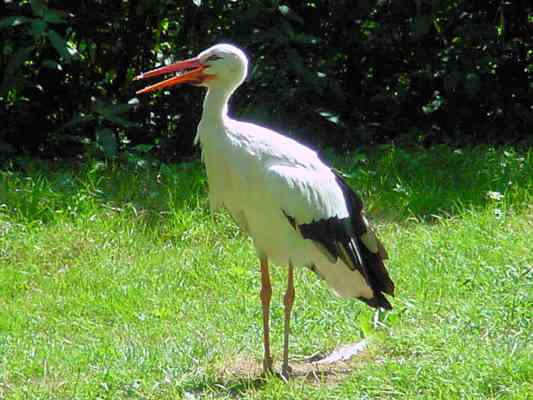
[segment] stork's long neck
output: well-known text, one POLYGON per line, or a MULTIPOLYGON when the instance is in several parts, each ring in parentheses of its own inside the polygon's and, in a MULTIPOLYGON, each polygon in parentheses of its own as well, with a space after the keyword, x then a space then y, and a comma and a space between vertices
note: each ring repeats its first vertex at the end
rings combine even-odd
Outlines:
POLYGON ((195 139, 195 143, 200 142, 204 148, 211 142, 211 143, 221 139, 220 132, 226 133, 226 127, 230 119, 228 115, 228 100, 239 85, 231 86, 225 86, 221 84, 209 87, 204 99, 202 117, 198 126, 197 134, 195 139))
POLYGON ((206 123, 210 125, 215 124, 223 124, 224 120, 228 118, 228 101, 235 89, 231 87, 225 87, 221 85, 219 86, 209 87, 203 103, 203 111, 201 121, 202 123, 206 123))

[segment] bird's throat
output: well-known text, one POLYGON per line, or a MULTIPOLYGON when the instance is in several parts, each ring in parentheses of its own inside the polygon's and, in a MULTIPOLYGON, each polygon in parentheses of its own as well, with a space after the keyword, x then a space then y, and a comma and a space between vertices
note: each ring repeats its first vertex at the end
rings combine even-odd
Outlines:
POLYGON ((228 116, 228 102, 233 90, 228 90, 221 87, 217 87, 213 88, 209 88, 204 99, 202 117, 202 122, 209 123, 223 123, 228 116))

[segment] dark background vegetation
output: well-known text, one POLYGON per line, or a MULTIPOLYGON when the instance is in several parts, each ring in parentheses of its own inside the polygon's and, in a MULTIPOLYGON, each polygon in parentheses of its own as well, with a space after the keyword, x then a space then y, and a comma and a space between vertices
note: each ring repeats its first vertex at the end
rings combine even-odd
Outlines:
POLYGON ((151 156, 170 162, 194 155, 192 141, 201 112, 202 89, 185 87, 132 100, 141 85, 131 78, 143 70, 190 56, 218 42, 234 43, 245 50, 253 64, 247 81, 232 99, 232 111, 239 116, 280 130, 311 144, 341 150, 378 143, 467 145, 483 143, 531 144, 533 129, 533 8, 529 0, 349 0, 330 1, 112 0, 0 0, 0 161, 23 155, 65 158, 82 154, 111 157, 151 156))

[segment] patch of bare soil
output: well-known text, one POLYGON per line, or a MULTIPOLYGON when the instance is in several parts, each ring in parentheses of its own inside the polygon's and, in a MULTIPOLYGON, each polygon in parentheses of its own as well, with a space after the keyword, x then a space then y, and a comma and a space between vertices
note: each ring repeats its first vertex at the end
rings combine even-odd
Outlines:
MULTIPOLYGON (((368 342, 364 339, 363 341, 341 346, 337 348, 327 355, 319 354, 309 357, 304 357, 290 360, 291 371, 289 379, 303 380, 312 384, 335 384, 339 383, 356 368, 363 363, 369 360, 371 356, 368 350, 368 342)), ((228 362, 219 372, 224 381, 239 380, 245 380, 256 381, 262 377, 262 361, 237 357, 232 361, 228 362)), ((278 374, 281 370, 281 361, 274 364, 274 369, 278 374)))

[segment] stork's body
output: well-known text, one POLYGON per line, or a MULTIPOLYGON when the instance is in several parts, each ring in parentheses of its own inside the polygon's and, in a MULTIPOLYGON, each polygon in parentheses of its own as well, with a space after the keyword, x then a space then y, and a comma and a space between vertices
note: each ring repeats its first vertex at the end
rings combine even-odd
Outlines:
POLYGON ((339 296, 373 298, 372 291, 359 271, 350 269, 337 260, 332 262, 328 253, 315 242, 304 238, 299 230, 291 223, 306 224, 332 217, 341 219, 349 217, 344 197, 333 172, 318 159, 316 153, 294 141, 265 128, 233 120, 226 116, 223 125, 215 129, 211 125, 207 130, 200 124, 198 135, 202 148, 202 155, 208 174, 210 204, 212 209, 225 207, 244 232, 251 235, 259 257, 264 257, 279 265, 307 266, 314 269, 339 296))
POLYGON ((294 297, 293 267, 309 267, 324 279, 336 294, 343 297, 358 298, 375 307, 391 308, 383 293, 392 294, 394 287, 383 264, 386 255, 382 245, 369 227, 362 213, 362 204, 358 196, 347 186, 345 182, 318 158, 315 152, 291 139, 263 127, 229 118, 227 104, 232 93, 242 82, 246 74, 247 59, 239 49, 228 45, 217 45, 203 52, 196 58, 151 72, 138 78, 144 78, 178 70, 185 65, 193 71, 147 88, 141 92, 151 91, 177 83, 190 82, 207 86, 208 90, 204 103, 202 118, 198 127, 197 138, 202 148, 202 158, 207 168, 210 204, 213 209, 226 208, 243 231, 251 236, 260 259, 261 271, 265 355, 264 368, 269 371, 272 366, 269 344, 269 308, 271 293, 268 259, 279 265, 288 265, 288 284, 285 299, 285 337, 283 375, 288 374, 288 341, 290 313, 294 297))

